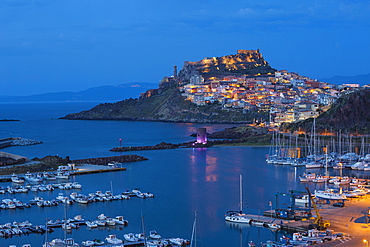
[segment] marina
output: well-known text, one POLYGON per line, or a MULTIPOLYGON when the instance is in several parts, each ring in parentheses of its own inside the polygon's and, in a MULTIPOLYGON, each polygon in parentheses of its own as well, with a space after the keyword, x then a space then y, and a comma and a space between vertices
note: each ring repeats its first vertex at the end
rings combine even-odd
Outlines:
MULTIPOLYGON (((149 160, 141 162, 125 163, 126 170, 107 172, 90 173, 85 175, 70 175, 68 180, 46 182, 51 184, 78 183, 82 185, 81 189, 63 189, 56 188, 52 191, 30 191, 26 193, 0 194, 0 199, 16 199, 23 202, 28 202, 37 196, 49 201, 56 198, 61 193, 70 198, 71 193, 84 194, 111 191, 115 195, 138 188, 143 192, 151 191, 156 197, 152 199, 142 199, 137 197, 127 200, 114 200, 101 202, 65 204, 60 202, 58 206, 44 207, 33 205, 29 208, 0 210, 2 224, 9 222, 31 222, 35 225, 45 225, 48 220, 56 221, 64 218, 66 206, 67 218, 79 215, 86 219, 96 219, 97 215, 123 216, 130 223, 126 226, 118 225, 107 227, 92 227, 82 226, 67 232, 60 227, 56 227, 53 232, 46 234, 32 234, 0 239, 4 246, 29 244, 33 246, 42 246, 47 235, 47 240, 73 238, 80 246, 84 241, 98 239, 104 241, 107 236, 113 234, 123 240, 123 233, 143 233, 141 217, 145 216, 146 235, 154 228, 162 236, 179 236, 185 239, 191 239, 194 209, 198 211, 197 224, 197 234, 198 246, 202 242, 208 246, 247 246, 250 241, 257 243, 278 242, 283 235, 292 239, 294 232, 308 222, 291 219, 275 219, 272 224, 291 226, 295 228, 291 231, 279 230, 249 224, 239 224, 225 221, 225 212, 238 209, 240 181, 238 176, 243 175, 243 213, 254 216, 275 218, 263 213, 273 212, 277 209, 287 209, 291 206, 290 197, 280 196, 277 204, 275 193, 290 194, 289 190, 304 191, 307 186, 312 192, 325 189, 325 183, 301 182, 299 177, 305 173, 325 174, 323 167, 307 170, 303 167, 295 167, 287 165, 270 165, 265 163, 265 156, 268 152, 269 147, 213 147, 205 149, 179 149, 148 151, 139 152, 149 160)), ((66 112, 73 112, 79 110, 68 108, 65 104, 45 105, 26 105, 35 108, 33 115, 19 122, 19 129, 27 129, 27 137, 43 141, 40 145, 23 147, 19 146, 10 147, 3 151, 20 154, 30 158, 56 154, 77 159, 91 157, 107 157, 113 155, 109 150, 118 144, 121 137, 125 146, 143 146, 164 141, 174 143, 190 142, 189 133, 195 133, 197 128, 204 127, 210 132, 232 126, 228 125, 174 124, 150 122, 90 121, 71 121, 54 119, 65 114, 57 110, 50 111, 51 106, 66 112), (49 135, 40 137, 40 127, 49 135), (136 137, 137 132, 141 133, 141 140, 136 137), (60 133, 52 130, 64 130, 60 133), (45 121, 45 116, 51 118, 45 121), (95 136, 93 142, 90 136, 95 136)), ((331 221, 331 227, 336 232, 350 232, 343 220, 360 234, 366 230, 360 226, 366 224, 365 218, 361 211, 349 217, 351 211, 345 211, 367 201, 367 195, 351 199, 346 199, 343 208, 334 207, 332 202, 328 205, 325 200, 319 200, 317 205, 323 218, 331 221)), ((370 178, 370 172, 348 169, 329 169, 329 176, 334 177, 342 175, 361 180, 370 178)), ((0 185, 5 188, 14 188, 27 185, 26 181, 22 184, 14 184, 8 180, 0 185)), ((1 134, 7 136, 12 128, 10 123, 4 121, 1 134)), ((16 112, 11 106, 7 107, 12 115, 16 112)), ((20 118, 11 115, 7 118, 20 118)), ((79 105, 70 103, 69 107, 79 105)), ((339 190, 334 183, 330 185, 339 190)), ((341 185, 342 189, 350 185, 341 185)))

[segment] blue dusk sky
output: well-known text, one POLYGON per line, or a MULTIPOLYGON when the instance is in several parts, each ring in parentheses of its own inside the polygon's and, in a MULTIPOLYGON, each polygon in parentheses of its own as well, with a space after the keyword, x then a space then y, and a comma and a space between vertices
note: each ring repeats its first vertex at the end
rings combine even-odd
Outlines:
POLYGON ((134 0, 1 0, 0 53, 0 95, 28 95, 47 92, 78 91, 101 85, 113 85, 131 82, 149 82, 158 83, 162 77, 172 75, 174 64, 181 69, 184 61, 198 61, 205 57, 235 54, 238 49, 259 49, 271 66, 279 70, 284 69, 314 78, 323 78, 338 75, 357 75, 370 73, 369 61, 370 49, 370 1, 358 0, 286 0, 282 1, 270 0, 263 1, 175 0, 134 0))

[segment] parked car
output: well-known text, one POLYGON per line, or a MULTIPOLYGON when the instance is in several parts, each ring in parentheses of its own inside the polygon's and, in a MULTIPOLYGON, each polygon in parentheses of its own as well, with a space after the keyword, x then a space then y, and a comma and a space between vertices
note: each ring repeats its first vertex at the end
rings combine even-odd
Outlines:
POLYGON ((344 202, 337 202, 333 204, 333 206, 338 207, 344 207, 344 202))

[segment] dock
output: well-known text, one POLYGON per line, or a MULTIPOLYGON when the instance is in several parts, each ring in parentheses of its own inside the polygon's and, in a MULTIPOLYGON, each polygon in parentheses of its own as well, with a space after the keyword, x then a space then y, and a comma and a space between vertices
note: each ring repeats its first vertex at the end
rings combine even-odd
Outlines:
MULTIPOLYGON (((86 164, 84 165, 80 165, 76 167, 77 169, 69 171, 70 173, 70 175, 81 175, 98 173, 111 172, 122 171, 126 171, 126 167, 112 167, 100 165, 90 165, 86 164)), ((0 176, 0 182, 11 182, 11 177, 10 175, 6 175, 4 176, 0 176)), ((23 176, 19 174, 21 177, 23 176)))

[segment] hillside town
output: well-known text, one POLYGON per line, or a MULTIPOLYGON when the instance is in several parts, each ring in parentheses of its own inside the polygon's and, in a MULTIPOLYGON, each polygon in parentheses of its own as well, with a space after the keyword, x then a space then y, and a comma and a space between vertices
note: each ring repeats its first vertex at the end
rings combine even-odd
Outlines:
MULTIPOLYGON (((269 114, 269 122, 273 125, 279 125, 286 122, 289 123, 298 121, 317 116, 328 109, 331 104, 344 93, 349 93, 359 88, 359 84, 350 84, 336 85, 323 82, 285 70, 274 71, 263 74, 259 73, 253 75, 240 73, 235 73, 235 71, 240 70, 240 64, 244 70, 246 66, 240 58, 236 62, 235 55, 229 55, 229 59, 222 58, 224 71, 234 71, 234 73, 209 73, 212 67, 219 71, 218 58, 206 58, 198 62, 185 62, 185 65, 195 65, 196 69, 187 74, 187 80, 182 80, 178 78, 176 65, 174 71, 174 75, 170 77, 166 77, 160 82, 163 84, 173 82, 178 82, 181 93, 188 100, 198 105, 214 104, 219 103, 225 108, 232 108, 243 109, 245 112, 249 110, 255 110, 259 112, 265 112, 269 114)), ((249 54, 246 62, 256 67, 260 66, 259 61, 249 58, 251 53, 264 63, 268 65, 263 59, 258 50, 239 50, 237 55, 241 55, 249 54)))

